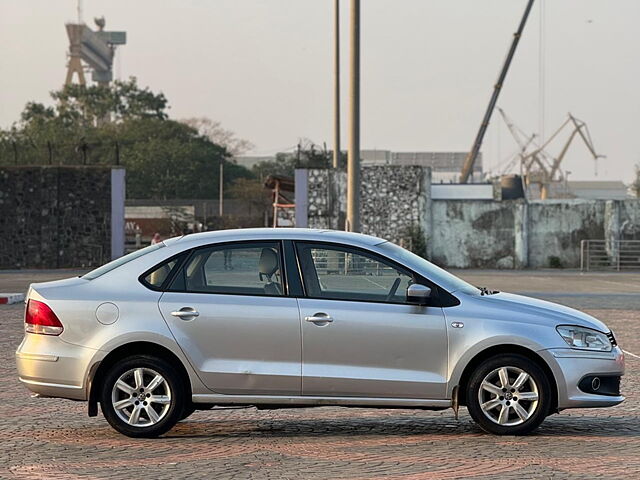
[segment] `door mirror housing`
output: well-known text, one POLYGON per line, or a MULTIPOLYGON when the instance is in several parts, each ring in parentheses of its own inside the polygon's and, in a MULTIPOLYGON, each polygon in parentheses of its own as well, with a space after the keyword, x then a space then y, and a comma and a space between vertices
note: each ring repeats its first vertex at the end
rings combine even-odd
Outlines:
POLYGON ((432 292, 431 288, 424 285, 418 284, 411 284, 407 289, 407 299, 408 303, 420 305, 427 305, 432 292))

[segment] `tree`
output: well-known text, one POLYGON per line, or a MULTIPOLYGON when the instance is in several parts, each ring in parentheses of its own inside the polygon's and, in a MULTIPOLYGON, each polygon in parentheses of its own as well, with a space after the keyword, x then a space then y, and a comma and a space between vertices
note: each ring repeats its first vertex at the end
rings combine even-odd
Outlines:
POLYGON ((60 90, 51 93, 52 98, 57 101, 57 108, 60 115, 70 114, 86 123, 94 125, 106 118, 116 121, 128 119, 153 118, 163 120, 168 118, 166 111, 169 103, 163 93, 156 94, 145 88, 138 87, 136 78, 132 77, 127 81, 116 80, 107 86, 99 85, 86 86, 77 84, 66 85, 60 90))
POLYGON ((252 167, 252 171, 257 178, 262 182, 270 175, 276 175, 280 176, 293 177, 297 162, 296 157, 291 154, 281 153, 277 153, 274 160, 265 160, 258 163, 252 167))
POLYGON ((293 177, 295 173, 295 168, 329 168, 332 164, 332 152, 321 149, 311 141, 307 139, 300 140, 297 152, 287 153, 277 153, 274 160, 266 160, 258 163, 252 167, 252 171, 258 178, 265 179, 270 175, 275 175, 293 177))
POLYGON ((234 157, 241 155, 252 149, 254 146, 250 141, 243 139, 237 137, 235 133, 222 127, 221 123, 210 119, 206 117, 195 117, 181 120, 181 122, 197 130, 202 135, 206 137, 212 142, 225 147, 230 154, 234 157))
POLYGON ((271 195, 269 191, 261 180, 254 178, 236 178, 227 190, 229 197, 244 200, 250 202, 252 206, 259 210, 263 210, 271 206, 272 202, 271 195))
POLYGON ((54 107, 32 102, 27 104, 19 120, 9 130, 0 130, 0 163, 38 164, 45 163, 80 164, 123 164, 127 170, 127 197, 132 198, 217 198, 219 185, 219 164, 225 162, 225 184, 231 185, 235 179, 253 177, 250 171, 230 161, 230 154, 225 146, 215 142, 187 124, 169 119, 167 114, 168 102, 164 95, 138 86, 134 77, 125 82, 116 81, 109 86, 90 86, 70 85, 50 94, 55 101, 54 107))
POLYGON ((225 166, 224 173, 225 185, 229 185, 237 178, 248 178, 252 176, 247 169, 229 161, 229 155, 225 148, 212 142, 187 125, 173 120, 141 119, 126 121, 119 125, 117 134, 120 142, 124 144, 122 162, 127 168, 128 195, 133 198, 217 198, 219 190, 219 163, 224 162, 225 166))

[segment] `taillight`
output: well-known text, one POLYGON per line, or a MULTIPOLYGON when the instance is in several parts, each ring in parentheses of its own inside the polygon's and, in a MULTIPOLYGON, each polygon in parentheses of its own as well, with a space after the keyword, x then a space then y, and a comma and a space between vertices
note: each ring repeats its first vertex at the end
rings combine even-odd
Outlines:
POLYGON ((42 302, 31 299, 29 299, 25 313, 25 331, 29 333, 59 336, 63 331, 63 325, 49 306, 42 302))

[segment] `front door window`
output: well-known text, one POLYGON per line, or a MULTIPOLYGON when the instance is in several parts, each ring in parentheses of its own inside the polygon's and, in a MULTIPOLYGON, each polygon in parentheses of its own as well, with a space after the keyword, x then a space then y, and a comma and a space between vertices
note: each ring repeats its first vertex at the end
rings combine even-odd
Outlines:
POLYGON ((307 296, 314 298, 354 301, 384 302, 393 303, 406 303, 406 290, 413 280, 411 275, 376 257, 348 247, 302 244, 298 244, 298 251, 302 267, 307 296))

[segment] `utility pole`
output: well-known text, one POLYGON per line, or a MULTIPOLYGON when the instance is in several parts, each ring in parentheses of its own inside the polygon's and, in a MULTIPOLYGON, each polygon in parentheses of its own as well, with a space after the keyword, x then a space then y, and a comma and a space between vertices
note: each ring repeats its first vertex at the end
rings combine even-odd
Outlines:
POLYGON ((340 150, 341 152, 340 139, 340 19, 340 0, 334 0, 334 87, 334 138, 333 161, 333 168, 337 169, 339 166, 340 150))
POLYGON ((223 207, 223 186, 224 164, 224 160, 221 159, 219 169, 219 216, 222 217, 224 212, 223 207))
POLYGON ((350 98, 349 121, 349 143, 347 173, 347 206, 346 231, 359 232, 360 228, 360 133, 360 0, 351 0, 350 25, 350 77, 349 94, 350 98))

